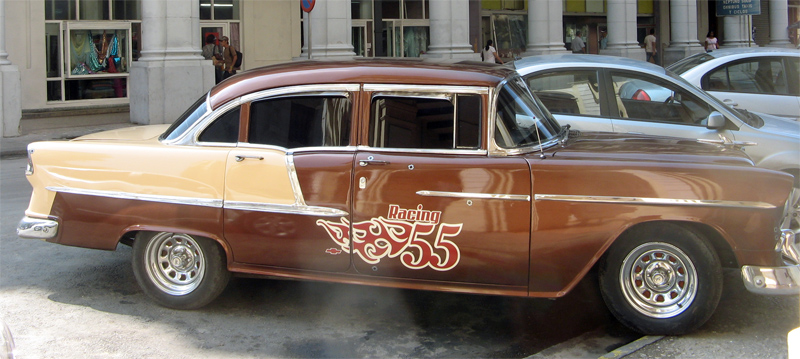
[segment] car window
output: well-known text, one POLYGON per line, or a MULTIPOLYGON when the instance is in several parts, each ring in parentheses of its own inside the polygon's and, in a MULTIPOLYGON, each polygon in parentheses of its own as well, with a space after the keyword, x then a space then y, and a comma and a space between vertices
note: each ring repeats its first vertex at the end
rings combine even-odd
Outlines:
POLYGON ((577 114, 593 116, 601 116, 597 71, 568 70, 563 72, 539 74, 527 78, 528 86, 550 112, 557 114, 577 114))
POLYGON ((205 114, 208 110, 208 106, 206 102, 206 98, 207 94, 204 94, 177 119, 167 130, 161 137, 162 140, 173 140, 181 136, 205 114))
POLYGON ((497 115, 495 131, 495 142, 499 147, 509 149, 533 146, 541 144, 558 136, 562 129, 546 109, 530 93, 524 84, 518 85, 515 81, 510 81, 499 91, 497 101, 497 115))
POLYGON ((248 143, 270 145, 290 148, 320 146, 345 146, 349 145, 351 101, 347 97, 329 96, 298 96, 254 101, 250 107, 248 138, 248 143))
POLYGON ((476 149, 480 146, 481 100, 480 95, 460 94, 451 99, 442 97, 410 97, 377 95, 372 99, 369 135, 369 146, 380 148, 448 149, 476 149))
POLYGON ((238 142, 239 130, 239 123, 240 111, 238 106, 236 108, 229 111, 219 117, 201 133, 198 140, 202 142, 233 143, 238 142))
POLYGON ((667 67, 667 69, 679 75, 703 63, 714 59, 715 57, 713 55, 705 53, 700 53, 685 58, 667 67))
POLYGON ((789 95, 789 89, 787 81, 787 74, 780 58, 757 58, 737 62, 716 68, 704 77, 702 81, 702 88, 708 91, 720 91, 744 93, 777 94, 789 95))
POLYGON ((612 82, 619 113, 619 117, 647 121, 702 125, 713 109, 705 102, 688 92, 676 86, 643 76, 612 73, 612 82))

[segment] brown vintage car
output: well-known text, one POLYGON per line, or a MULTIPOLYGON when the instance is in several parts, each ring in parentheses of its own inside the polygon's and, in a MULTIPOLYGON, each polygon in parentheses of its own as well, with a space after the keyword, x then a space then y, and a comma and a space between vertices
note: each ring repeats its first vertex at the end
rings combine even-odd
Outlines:
POLYGON ((231 273, 431 290, 529 297, 562 297, 590 271, 597 268, 603 297, 619 320, 641 333, 685 333, 703 324, 714 312, 722 291, 722 267, 740 268, 746 288, 759 293, 799 293, 799 267, 784 263, 783 255, 797 260, 792 232, 780 230, 791 206, 786 207, 794 179, 785 173, 756 168, 746 154, 733 148, 683 139, 614 134, 581 133, 559 125, 510 68, 489 64, 416 60, 355 60, 340 62, 303 62, 259 68, 228 79, 203 96, 171 126, 145 126, 92 134, 69 141, 30 144, 28 178, 33 187, 31 203, 18 227, 18 235, 66 245, 114 251, 119 242, 133 246, 133 270, 143 291, 159 304, 174 308, 198 308, 214 300, 225 288, 231 273))

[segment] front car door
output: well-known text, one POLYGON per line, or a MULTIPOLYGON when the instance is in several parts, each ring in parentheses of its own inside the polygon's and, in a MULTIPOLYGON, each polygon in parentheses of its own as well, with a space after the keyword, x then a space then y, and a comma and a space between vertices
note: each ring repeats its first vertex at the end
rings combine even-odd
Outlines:
POLYGON ((424 280, 430 284, 439 281, 491 286, 497 289, 525 294, 527 289, 530 218, 530 171, 524 159, 515 157, 496 158, 486 155, 486 116, 490 89, 478 87, 390 86, 364 85, 364 115, 369 121, 362 127, 361 144, 355 157, 352 224, 343 219, 326 221, 325 225, 331 228, 352 228, 352 239, 338 240, 343 250, 352 250, 354 267, 360 274, 401 279, 424 280))
POLYGON ((600 90, 598 69, 578 69, 568 68, 551 71, 534 73, 525 76, 525 80, 531 90, 562 125, 570 124, 574 128, 587 131, 610 132, 614 131, 607 103, 608 99, 607 93, 600 90))

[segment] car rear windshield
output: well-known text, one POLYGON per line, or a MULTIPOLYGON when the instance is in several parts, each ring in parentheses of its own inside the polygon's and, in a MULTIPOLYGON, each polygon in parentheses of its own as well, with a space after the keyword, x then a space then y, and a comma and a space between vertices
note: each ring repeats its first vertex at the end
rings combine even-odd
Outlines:
POLYGON ((179 137, 205 114, 208 110, 206 99, 207 94, 204 94, 180 116, 178 120, 175 121, 161 137, 161 140, 173 140, 179 137))
POLYGON ((712 55, 705 53, 700 53, 683 59, 673 64, 668 66, 667 69, 679 75, 701 64, 714 58, 712 55))

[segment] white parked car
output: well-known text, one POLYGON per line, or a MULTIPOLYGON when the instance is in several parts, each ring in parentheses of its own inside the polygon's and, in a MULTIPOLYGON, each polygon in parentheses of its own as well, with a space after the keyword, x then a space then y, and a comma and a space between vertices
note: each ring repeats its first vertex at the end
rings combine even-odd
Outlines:
POLYGON ((570 124, 574 130, 634 133, 690 138, 732 147, 742 147, 758 166, 790 173, 796 177, 796 187, 800 187, 800 123, 773 116, 734 109, 673 73, 659 66, 641 61, 611 56, 563 54, 527 57, 512 63, 532 90, 561 124, 570 124))
POLYGON ((788 117, 797 120, 800 115, 800 50, 785 48, 733 48, 716 50, 710 53, 695 54, 670 65, 667 69, 679 75, 694 85, 701 88, 726 103, 736 108, 788 117))

